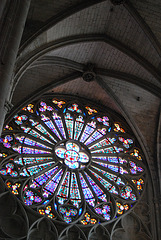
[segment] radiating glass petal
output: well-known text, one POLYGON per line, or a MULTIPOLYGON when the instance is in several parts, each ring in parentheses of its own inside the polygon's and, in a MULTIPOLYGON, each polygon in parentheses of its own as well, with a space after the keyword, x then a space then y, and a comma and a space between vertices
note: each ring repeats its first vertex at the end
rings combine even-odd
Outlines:
POLYGON ((89 188, 86 182, 81 173, 79 173, 80 179, 81 184, 84 196, 86 200, 89 204, 89 205, 94 206, 95 206, 95 198, 93 194, 89 188))
POLYGON ((60 204, 64 204, 64 202, 68 199, 69 189, 69 188, 70 172, 67 172, 59 188, 57 196, 58 200, 58 201, 60 204))
POLYGON ((78 140, 78 139, 80 135, 84 125, 84 121, 82 116, 81 115, 77 118, 76 118, 75 122, 74 133, 74 139, 77 140, 78 140))
POLYGON ((72 139, 73 135, 73 126, 74 122, 73 124, 74 121, 72 116, 68 113, 67 112, 64 118, 65 118, 65 121, 68 133, 70 139, 72 139))
POLYGON ((73 171, 71 174, 70 192, 70 197, 71 201, 73 204, 74 205, 77 207, 79 207, 79 205, 81 202, 81 198, 79 189, 75 173, 73 171))

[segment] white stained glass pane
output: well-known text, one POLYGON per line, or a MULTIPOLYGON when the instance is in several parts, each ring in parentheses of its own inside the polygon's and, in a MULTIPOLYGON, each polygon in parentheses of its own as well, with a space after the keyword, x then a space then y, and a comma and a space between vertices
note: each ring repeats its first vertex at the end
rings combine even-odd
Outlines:
POLYGON ((87 163, 89 160, 89 158, 87 154, 82 152, 79 152, 79 161, 83 163, 87 163))
POLYGON ((63 148, 57 148, 55 151, 56 155, 61 158, 64 158, 65 156, 65 152, 67 151, 63 148))

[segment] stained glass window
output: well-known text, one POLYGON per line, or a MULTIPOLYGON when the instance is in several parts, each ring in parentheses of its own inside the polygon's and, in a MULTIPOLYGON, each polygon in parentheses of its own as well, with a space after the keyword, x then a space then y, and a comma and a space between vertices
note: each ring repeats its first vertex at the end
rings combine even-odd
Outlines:
POLYGON ((82 100, 80 102, 63 97, 55 97, 50 95, 25 106, 13 116, 10 117, 11 121, 7 122, 0 140, 1 154, 0 173, 6 184, 8 190, 27 205, 40 214, 48 217, 55 221, 63 221, 66 225, 75 222, 84 225, 91 225, 102 222, 110 222, 121 216, 135 206, 141 195, 144 189, 145 181, 145 171, 144 156, 135 138, 126 123, 117 115, 107 110, 97 107, 93 103, 88 104, 82 100))

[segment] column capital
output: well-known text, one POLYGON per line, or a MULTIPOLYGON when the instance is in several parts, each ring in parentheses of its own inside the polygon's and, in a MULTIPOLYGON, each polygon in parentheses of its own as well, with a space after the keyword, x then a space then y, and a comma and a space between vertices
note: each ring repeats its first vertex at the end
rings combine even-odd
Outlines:
POLYGON ((7 113, 13 108, 13 105, 10 101, 6 100, 5 99, 4 109, 5 109, 7 113))

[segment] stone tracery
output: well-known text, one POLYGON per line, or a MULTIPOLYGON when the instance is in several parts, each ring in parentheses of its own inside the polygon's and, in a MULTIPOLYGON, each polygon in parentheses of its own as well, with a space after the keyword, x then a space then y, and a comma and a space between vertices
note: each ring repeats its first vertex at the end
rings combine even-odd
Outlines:
POLYGON ((92 104, 85 105, 77 100, 71 100, 61 97, 57 99, 50 95, 42 100, 37 101, 22 108, 12 119, 6 126, 1 139, 1 145, 8 150, 8 154, 3 159, 0 172, 4 179, 11 179, 6 181, 6 185, 11 192, 27 205, 31 207, 42 215, 46 216, 53 220, 62 221, 67 224, 75 222, 79 224, 88 224, 92 225, 98 222, 110 222, 123 215, 132 208, 139 199, 144 189, 145 177, 145 167, 143 163, 143 157, 135 143, 134 137, 129 134, 124 123, 119 121, 115 116, 111 116, 92 104), (87 210, 88 206, 94 215, 91 217, 87 210), (83 216, 84 211, 87 213, 83 216))

